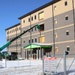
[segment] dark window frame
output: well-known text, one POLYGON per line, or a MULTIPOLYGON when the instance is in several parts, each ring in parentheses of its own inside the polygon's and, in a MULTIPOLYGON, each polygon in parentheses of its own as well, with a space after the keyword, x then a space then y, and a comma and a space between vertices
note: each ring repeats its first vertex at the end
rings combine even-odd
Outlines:
POLYGON ((33 17, 31 17, 32 22, 33 21, 33 17))
POLYGON ((65 0, 65 6, 69 5, 68 4, 67 0, 66 2, 65 0))
POLYGON ((40 31, 44 31, 45 29, 44 24, 40 24, 40 31))
POLYGON ((70 47, 67 47, 67 51, 70 51, 70 47))
POLYGON ((36 14, 34 17, 35 21, 36 19, 36 14))
POLYGON ((23 20, 23 23, 25 23, 25 20, 23 20))
POLYGON ((69 31, 68 32, 67 30, 66 35, 69 35, 69 31))
POLYGON ((30 22, 30 18, 28 18, 28 22, 30 22))
POLYGON ((32 44, 34 42, 33 38, 32 40, 32 44))
POLYGON ((35 42, 37 42, 37 38, 35 38, 35 42))
POLYGON ((65 18, 65 20, 68 20, 69 19, 67 15, 65 18))

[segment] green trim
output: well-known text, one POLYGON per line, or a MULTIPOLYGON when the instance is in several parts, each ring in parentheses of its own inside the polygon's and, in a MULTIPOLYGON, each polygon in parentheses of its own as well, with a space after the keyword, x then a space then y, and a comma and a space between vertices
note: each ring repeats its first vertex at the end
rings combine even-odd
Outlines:
POLYGON ((38 30, 40 30, 40 26, 37 24, 36 26, 38 30))
POLYGON ((28 45, 23 48, 28 49, 40 48, 51 48, 53 46, 49 45, 45 45, 35 44, 30 44, 28 45))

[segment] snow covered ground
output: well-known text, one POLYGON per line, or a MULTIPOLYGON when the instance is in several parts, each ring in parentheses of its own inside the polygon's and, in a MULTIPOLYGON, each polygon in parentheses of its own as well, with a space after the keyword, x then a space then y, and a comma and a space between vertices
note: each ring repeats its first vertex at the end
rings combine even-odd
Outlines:
MULTIPOLYGON (((18 60, 20 61, 16 60, 18 61, 5 61, 7 62, 3 61, 0 61, 0 75, 42 75, 42 60, 18 60), (4 62, 5 62, 5 63, 4 64, 4 62), (4 67, 6 68, 3 68, 4 67)), ((75 75, 75 62, 74 58, 68 58, 66 64, 67 62, 66 66, 67 64, 67 75, 75 75)), ((55 64, 56 64, 56 70, 57 74, 55 75, 64 75, 64 66, 63 59, 59 58, 58 58, 55 64)))
POLYGON ((3 63, 1 60, 0 62, 0 66, 1 66, 0 70, 0 74, 3 75, 42 75, 42 61, 40 60, 21 60, 19 61, 6 61, 5 64, 3 60, 3 63), (3 68, 4 67, 6 68, 3 68))

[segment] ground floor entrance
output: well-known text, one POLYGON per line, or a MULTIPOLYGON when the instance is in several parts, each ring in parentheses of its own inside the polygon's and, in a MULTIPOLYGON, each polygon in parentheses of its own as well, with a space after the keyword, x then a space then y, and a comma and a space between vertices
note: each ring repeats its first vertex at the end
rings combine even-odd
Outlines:
POLYGON ((42 59, 42 51, 43 53, 43 54, 50 57, 51 56, 52 46, 49 44, 45 44, 37 43, 35 44, 30 44, 24 47, 25 49, 25 59, 31 59, 29 58, 36 59, 42 59))

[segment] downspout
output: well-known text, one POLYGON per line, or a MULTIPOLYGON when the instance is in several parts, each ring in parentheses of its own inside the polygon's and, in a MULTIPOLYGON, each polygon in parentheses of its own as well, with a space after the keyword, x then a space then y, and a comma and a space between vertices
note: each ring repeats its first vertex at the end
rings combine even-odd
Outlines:
POLYGON ((75 42, 75 17, 74 6, 74 0, 72 0, 72 4, 73 12, 73 16, 74 28, 74 44, 75 42))
POLYGON ((55 35, 54 24, 54 15, 53 4, 52 5, 52 15, 53 27, 53 55, 55 58, 55 35))

